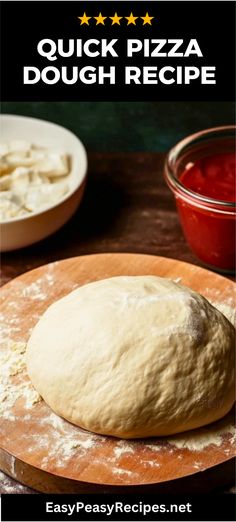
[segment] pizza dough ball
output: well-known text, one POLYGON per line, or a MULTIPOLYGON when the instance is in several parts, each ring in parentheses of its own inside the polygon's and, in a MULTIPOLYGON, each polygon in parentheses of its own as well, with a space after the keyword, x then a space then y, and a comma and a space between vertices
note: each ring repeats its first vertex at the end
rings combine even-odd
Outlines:
POLYGON ((50 306, 34 328, 27 347, 27 362, 28 372, 34 386, 48 404, 56 413, 75 424, 92 432, 124 438, 132 438, 168 435, 203 426, 224 416, 232 407, 234 400, 234 328, 223 315, 198 294, 178 284, 162 278, 151 276, 124 277, 120 276, 91 283, 77 289, 50 306))

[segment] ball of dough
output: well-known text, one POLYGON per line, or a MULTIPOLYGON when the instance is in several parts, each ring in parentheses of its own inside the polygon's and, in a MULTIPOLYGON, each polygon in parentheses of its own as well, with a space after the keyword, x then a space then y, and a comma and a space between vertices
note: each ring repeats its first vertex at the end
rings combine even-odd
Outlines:
POLYGON ((50 306, 34 328, 27 347, 27 362, 28 372, 33 384, 49 406, 58 414, 73 423, 93 432, 124 438, 133 438, 168 435, 203 426, 224 416, 232 407, 234 400, 234 328, 223 315, 198 294, 180 285, 163 278, 152 276, 125 277, 121 276, 90 283, 77 289, 50 306))

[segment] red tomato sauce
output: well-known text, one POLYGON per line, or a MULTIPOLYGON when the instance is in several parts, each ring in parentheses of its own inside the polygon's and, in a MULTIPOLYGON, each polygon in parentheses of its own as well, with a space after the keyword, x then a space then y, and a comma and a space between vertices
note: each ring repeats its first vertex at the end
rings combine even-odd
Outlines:
MULTIPOLYGON (((177 198, 177 207, 184 232, 187 240, 194 253, 208 266, 219 269, 223 271, 234 271, 235 267, 235 214, 233 215, 231 207, 209 205, 205 202, 206 208, 192 198, 190 193, 185 199, 177 198), (221 208, 222 212, 216 212, 221 208)), ((235 155, 230 153, 224 153, 204 157, 198 160, 193 164, 188 165, 180 176, 179 179, 184 186, 194 192, 213 199, 230 203, 235 202, 235 155)))
POLYGON ((197 161, 183 172, 180 177, 180 180, 184 186, 195 192, 204 196, 218 200, 229 202, 236 202, 235 164, 235 155, 232 153, 225 153, 223 154, 219 154, 208 156, 197 161))

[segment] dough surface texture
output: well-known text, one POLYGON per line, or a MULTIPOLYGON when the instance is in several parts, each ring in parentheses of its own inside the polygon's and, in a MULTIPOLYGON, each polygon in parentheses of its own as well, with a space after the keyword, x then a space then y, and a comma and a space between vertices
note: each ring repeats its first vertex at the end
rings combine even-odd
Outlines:
POLYGON ((28 373, 36 389, 50 407, 59 415, 79 426, 93 432, 124 438, 134 438, 169 435, 203 426, 224 416, 231 408, 234 402, 234 328, 222 314, 200 295, 172 281, 154 276, 121 276, 102 280, 80 287, 50 306, 34 328, 28 343, 26 356, 28 373))

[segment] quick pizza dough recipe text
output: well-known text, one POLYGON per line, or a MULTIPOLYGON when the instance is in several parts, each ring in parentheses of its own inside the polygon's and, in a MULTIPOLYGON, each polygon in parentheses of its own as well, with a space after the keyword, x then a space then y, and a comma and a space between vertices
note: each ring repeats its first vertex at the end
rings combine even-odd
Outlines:
MULTIPOLYGON (((203 54, 197 39, 191 39, 187 42, 182 39, 126 39, 126 54, 121 56, 118 50, 119 39, 89 39, 85 40, 79 39, 62 39, 54 40, 46 38, 39 41, 37 47, 37 54, 51 62, 55 62, 61 58, 82 58, 86 57, 94 59, 98 58, 121 59, 138 59, 142 60, 146 59, 185 58, 203 58, 203 54)), ((216 84, 216 67, 205 65, 200 66, 192 65, 179 65, 175 66, 169 65, 158 67, 158 65, 128 65, 124 63, 123 72, 123 79, 119 77, 119 81, 126 85, 134 84, 139 85, 164 84, 168 85, 183 84, 187 85, 196 80, 202 84, 216 84)), ((53 85, 61 82, 68 85, 79 83, 88 84, 107 84, 114 85, 118 82, 116 65, 88 65, 81 67, 76 65, 64 66, 50 65, 42 68, 26 64, 23 68, 23 83, 33 85, 42 82, 49 85, 53 85)))

